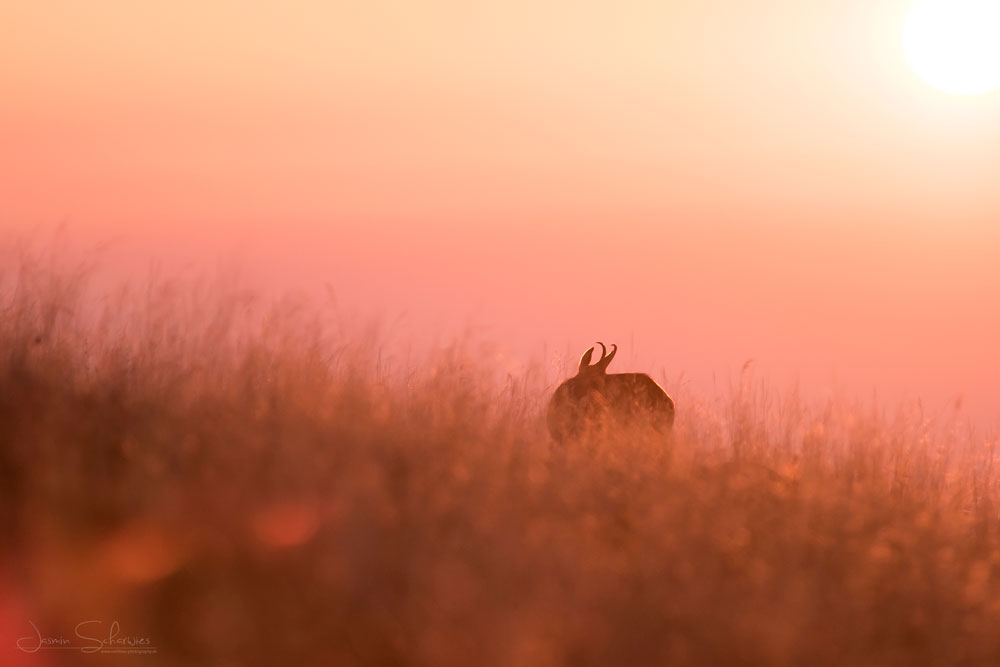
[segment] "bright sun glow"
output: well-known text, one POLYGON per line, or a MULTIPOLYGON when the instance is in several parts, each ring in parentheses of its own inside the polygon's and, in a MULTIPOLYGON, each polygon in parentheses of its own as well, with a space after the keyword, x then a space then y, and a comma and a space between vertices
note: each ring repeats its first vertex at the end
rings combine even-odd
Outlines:
POLYGON ((905 22, 903 33, 903 45, 907 59, 914 71, 933 87, 948 93, 968 95, 985 93, 1000 88, 1000 0, 922 0, 913 7, 905 22))

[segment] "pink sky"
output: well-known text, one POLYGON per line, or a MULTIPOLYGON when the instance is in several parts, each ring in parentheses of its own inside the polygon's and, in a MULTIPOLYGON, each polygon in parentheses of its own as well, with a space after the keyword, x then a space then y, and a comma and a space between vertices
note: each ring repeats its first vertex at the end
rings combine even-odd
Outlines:
POLYGON ((899 44, 904 0, 731 0, 686 2, 522 0, 492 3, 387 0, 139 3, 128 0, 29 1, 0 5, 0 231, 16 234, 65 221, 79 238, 121 237, 138 253, 210 258, 236 247, 260 274, 292 285, 332 281, 342 298, 375 312, 409 312, 413 328, 475 322, 514 351, 582 350, 598 337, 628 345, 621 368, 662 368, 704 387, 754 357, 780 387, 797 377, 815 394, 835 386, 866 397, 875 388, 888 401, 921 396, 939 406, 961 394, 975 419, 995 421, 1000 337, 1000 94, 961 99, 933 91, 908 70, 899 44))

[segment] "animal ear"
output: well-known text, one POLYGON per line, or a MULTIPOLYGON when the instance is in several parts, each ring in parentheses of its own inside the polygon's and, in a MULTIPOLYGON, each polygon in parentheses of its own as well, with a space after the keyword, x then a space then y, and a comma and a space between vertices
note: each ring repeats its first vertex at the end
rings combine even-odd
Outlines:
POLYGON ((598 365, 602 371, 607 369, 608 366, 615 355, 617 351, 617 344, 611 344, 611 351, 605 355, 599 360, 598 365))
POLYGON ((582 355, 579 366, 579 371, 583 371, 591 365, 592 356, 595 348, 591 347, 582 355))

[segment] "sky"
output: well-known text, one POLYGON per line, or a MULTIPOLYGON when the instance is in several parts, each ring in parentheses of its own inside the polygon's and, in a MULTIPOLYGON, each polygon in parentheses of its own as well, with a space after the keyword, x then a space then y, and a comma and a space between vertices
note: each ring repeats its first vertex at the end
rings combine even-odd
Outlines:
POLYGON ((623 345, 615 365, 708 390, 751 360, 779 387, 797 383, 812 395, 836 390, 945 407, 961 396, 965 412, 978 421, 996 421, 1000 329, 1000 93, 965 98, 935 91, 908 68, 900 37, 910 2, 902 0, 730 0, 670 1, 512 0, 474 3, 455 0, 176 0, 165 4, 119 0, 5 0, 0 12, 0 233, 16 236, 63 223, 79 238, 119 240, 133 269, 135 256, 212 259, 239 254, 257 279, 269 285, 334 285, 339 298, 367 312, 404 316, 412 335, 449 335, 468 327, 497 342, 508 360, 581 352, 596 339, 623 345))

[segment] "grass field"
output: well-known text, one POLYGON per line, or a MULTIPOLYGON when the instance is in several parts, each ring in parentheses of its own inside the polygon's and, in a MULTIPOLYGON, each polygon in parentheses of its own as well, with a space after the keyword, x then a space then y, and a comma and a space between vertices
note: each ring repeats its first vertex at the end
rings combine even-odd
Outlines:
POLYGON ((160 281, 87 296, 85 275, 24 261, 0 277, 0 656, 6 664, 269 665, 830 665, 1000 665, 1000 557, 994 464, 996 437, 967 428, 958 414, 923 415, 918 408, 887 411, 862 401, 807 402, 794 391, 770 388, 749 369, 718 396, 695 396, 665 382, 679 409, 671 443, 602 440, 560 449, 551 444, 544 426, 544 405, 558 378, 543 364, 514 377, 498 370, 471 340, 426 353, 407 352, 378 328, 337 318, 292 298, 267 305, 240 290, 160 281), (147 654, 104 658, 73 649, 22 651, 40 641, 99 647, 116 621, 119 640, 156 648, 147 654))

